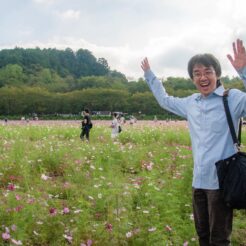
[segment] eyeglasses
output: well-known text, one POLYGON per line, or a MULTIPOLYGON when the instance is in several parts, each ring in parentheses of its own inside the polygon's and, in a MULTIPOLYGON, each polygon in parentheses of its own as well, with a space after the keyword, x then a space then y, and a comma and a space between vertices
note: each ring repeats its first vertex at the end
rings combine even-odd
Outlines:
POLYGON ((193 78, 195 79, 199 79, 203 76, 207 77, 208 78, 214 75, 215 73, 215 71, 213 70, 209 70, 211 69, 207 70, 206 71, 202 73, 203 72, 198 72, 198 71, 193 73, 193 78))

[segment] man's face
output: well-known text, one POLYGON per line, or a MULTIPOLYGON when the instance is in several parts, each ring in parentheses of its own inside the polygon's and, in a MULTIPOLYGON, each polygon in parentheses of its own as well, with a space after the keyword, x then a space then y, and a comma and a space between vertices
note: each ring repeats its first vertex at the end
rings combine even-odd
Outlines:
POLYGON ((203 96, 207 96, 215 90, 217 86, 217 82, 218 78, 214 69, 212 66, 208 67, 203 66, 205 65, 200 64, 196 64, 193 69, 193 83, 194 83, 196 87, 203 96))

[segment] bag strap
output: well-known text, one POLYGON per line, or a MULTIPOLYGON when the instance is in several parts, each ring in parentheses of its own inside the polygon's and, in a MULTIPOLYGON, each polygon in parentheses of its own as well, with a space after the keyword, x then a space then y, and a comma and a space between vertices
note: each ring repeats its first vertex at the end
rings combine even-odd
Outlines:
POLYGON ((236 146, 238 150, 240 150, 241 140, 241 135, 242 121, 241 117, 240 120, 239 127, 238 138, 237 138, 235 130, 231 116, 230 110, 229 107, 228 102, 229 88, 227 91, 226 89, 223 95, 223 102, 227 119, 227 120, 230 130, 233 141, 233 142, 236 146))

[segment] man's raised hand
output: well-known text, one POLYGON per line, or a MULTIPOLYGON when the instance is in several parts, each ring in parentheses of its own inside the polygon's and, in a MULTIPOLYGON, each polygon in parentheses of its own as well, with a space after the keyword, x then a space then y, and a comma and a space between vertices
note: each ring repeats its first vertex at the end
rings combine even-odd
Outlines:
POLYGON ((145 59, 141 62, 141 67, 143 70, 145 72, 150 69, 150 66, 147 58, 143 58, 145 59))
POLYGON ((227 56, 230 61, 232 65, 237 71, 243 68, 244 67, 246 67, 246 53, 245 48, 243 44, 243 41, 239 39, 237 39, 236 42, 233 42, 233 47, 234 59, 229 53, 227 56))

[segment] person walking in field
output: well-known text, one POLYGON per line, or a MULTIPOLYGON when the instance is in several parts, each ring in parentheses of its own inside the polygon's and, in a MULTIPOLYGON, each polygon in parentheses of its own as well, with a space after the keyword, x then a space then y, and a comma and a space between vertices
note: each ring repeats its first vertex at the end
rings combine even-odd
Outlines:
POLYGON ((84 140, 84 136, 86 136, 86 140, 89 141, 89 136, 91 128, 92 128, 92 124, 90 116, 89 109, 85 109, 83 112, 82 129, 80 136, 81 140, 84 140))
POLYGON ((111 138, 114 139, 118 137, 119 133, 119 129, 120 123, 119 125, 118 115, 117 113, 113 113, 113 119, 111 125, 112 130, 111 133, 111 138))
MULTIPOLYGON (((225 246, 230 245, 230 237, 232 230, 233 213, 232 209, 226 206, 221 196, 216 169, 215 163, 220 160, 229 157, 237 152, 237 150, 233 143, 224 108, 222 97, 225 90, 220 80, 221 72, 221 67, 219 61, 211 54, 199 54, 192 57, 188 63, 188 71, 189 75, 199 92, 184 98, 173 97, 168 95, 163 85, 152 72, 147 57, 142 61, 141 66, 143 70, 146 81, 161 107, 187 119, 191 138, 194 165, 192 187, 192 198, 195 226, 201 246, 225 246)), ((231 89, 229 92, 228 101, 235 129, 238 130, 238 123, 240 118, 246 115, 246 93, 236 89, 231 89)), ((243 41, 238 39, 233 44, 233 56, 227 55, 228 59, 237 72, 246 87, 246 53, 243 41)))

